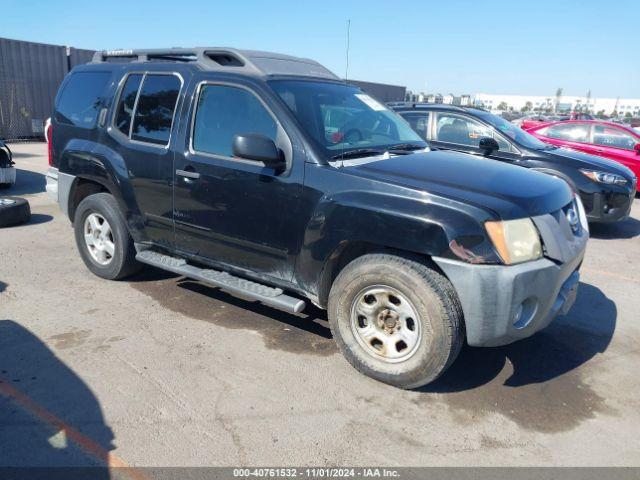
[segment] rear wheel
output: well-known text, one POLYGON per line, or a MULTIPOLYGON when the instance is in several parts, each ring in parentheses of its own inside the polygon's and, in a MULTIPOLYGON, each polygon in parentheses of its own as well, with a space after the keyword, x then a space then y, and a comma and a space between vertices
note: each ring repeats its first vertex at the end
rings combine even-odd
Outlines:
POLYGON ((135 273, 143 266, 135 260, 135 248, 123 217, 113 196, 107 193, 98 193, 89 196, 82 200, 75 211, 74 226, 76 242, 82 258, 86 266, 96 275, 108 279, 120 279, 135 273))
POLYGON ((383 382, 403 388, 416 388, 435 380, 454 361, 460 350, 464 337, 462 313, 459 301, 451 284, 443 275, 420 262, 393 255, 381 254, 369 254, 354 260, 341 271, 331 288, 328 311, 332 332, 340 349, 349 362, 362 373, 383 382))

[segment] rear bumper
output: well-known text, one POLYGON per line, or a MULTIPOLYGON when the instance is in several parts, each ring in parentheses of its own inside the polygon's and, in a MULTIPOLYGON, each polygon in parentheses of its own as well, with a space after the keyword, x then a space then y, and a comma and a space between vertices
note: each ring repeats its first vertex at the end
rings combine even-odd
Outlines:
POLYGON ((495 346, 504 345, 528 337, 547 326, 556 316, 566 314, 575 301, 579 279, 578 269, 583 257, 583 253, 570 262, 561 266, 546 258, 513 266, 495 265, 473 265, 459 261, 435 257, 434 260, 449 278, 457 292, 463 308, 468 344, 472 346, 495 346))
POLYGON ((75 178, 75 176, 59 172, 57 168, 50 166, 46 174, 46 190, 51 199, 57 202, 60 208, 65 215, 69 216, 69 203, 75 178))
POLYGON ((50 198, 58 203, 58 169, 54 167, 49 167, 46 173, 46 191, 50 198))

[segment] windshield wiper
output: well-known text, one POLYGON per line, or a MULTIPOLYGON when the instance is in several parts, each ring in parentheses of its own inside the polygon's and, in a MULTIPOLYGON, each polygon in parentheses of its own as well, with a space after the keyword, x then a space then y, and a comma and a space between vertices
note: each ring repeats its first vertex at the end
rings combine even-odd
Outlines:
POLYGON ((426 148, 426 146, 418 144, 412 143, 402 143, 404 144, 399 144, 388 147, 387 151, 410 151, 421 150, 426 148))
POLYGON ((357 149, 345 151, 331 157, 332 160, 352 158, 363 157, 383 154, 385 152, 381 150, 366 148, 357 149))

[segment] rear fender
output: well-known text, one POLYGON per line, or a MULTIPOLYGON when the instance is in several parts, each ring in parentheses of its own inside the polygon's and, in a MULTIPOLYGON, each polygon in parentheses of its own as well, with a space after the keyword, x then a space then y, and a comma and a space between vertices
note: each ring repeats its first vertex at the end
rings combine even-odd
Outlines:
MULTIPOLYGON (((120 154, 102 144, 82 139, 75 139, 68 142, 59 158, 59 174, 73 176, 73 183, 67 194, 69 198, 73 198, 73 192, 81 179, 88 180, 100 184, 114 196, 124 216, 130 231, 135 241, 139 242, 145 240, 142 219, 129 179, 128 171, 123 158, 120 154)), ((63 198, 59 202, 64 205, 63 198)), ((70 214, 70 210, 64 213, 70 214)))

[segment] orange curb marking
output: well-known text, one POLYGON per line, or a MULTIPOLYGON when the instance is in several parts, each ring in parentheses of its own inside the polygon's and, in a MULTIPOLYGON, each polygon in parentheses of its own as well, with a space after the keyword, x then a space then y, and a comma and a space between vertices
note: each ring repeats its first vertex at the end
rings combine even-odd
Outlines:
POLYGON ((148 478, 140 472, 131 467, 117 456, 111 453, 89 437, 81 433, 32 400, 31 398, 2 379, 0 386, 0 392, 14 401, 45 423, 65 432, 66 436, 88 454, 99 460, 110 468, 127 468, 126 472, 132 479, 139 480, 148 480, 148 478))

